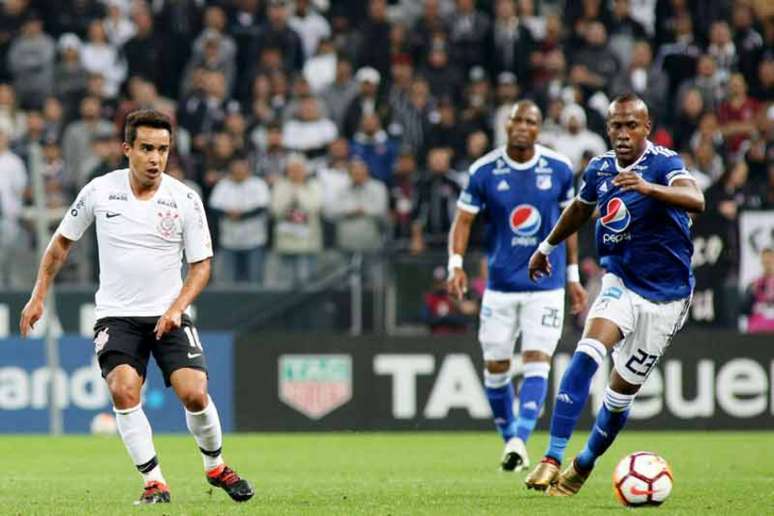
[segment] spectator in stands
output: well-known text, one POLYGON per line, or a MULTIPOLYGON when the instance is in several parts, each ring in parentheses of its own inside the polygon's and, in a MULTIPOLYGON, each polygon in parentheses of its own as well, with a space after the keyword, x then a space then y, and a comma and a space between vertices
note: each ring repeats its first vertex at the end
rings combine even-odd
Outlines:
POLYGON ((491 76, 496 77, 503 72, 510 73, 521 79, 526 90, 530 87, 532 68, 532 54, 536 49, 533 34, 524 24, 517 12, 515 0, 497 0, 495 4, 495 11, 494 22, 488 36, 486 55, 487 61, 486 65, 491 76))
POLYGON ((392 229, 392 239, 397 243, 399 248, 403 249, 407 248, 411 235, 413 204, 416 192, 417 170, 417 164, 414 153, 411 148, 403 147, 399 154, 393 176, 393 184, 389 191, 390 197, 390 214, 392 229))
MULTIPOLYGON (((210 56, 208 60, 216 60, 220 62, 230 63, 232 67, 236 67, 237 51, 237 46, 233 37, 226 32, 227 24, 227 18, 226 13, 223 7, 219 5, 210 5, 205 9, 203 19, 203 29, 196 38, 193 43, 193 51, 191 56, 191 60, 198 60, 202 62, 206 61, 205 57, 207 44, 214 40, 218 41, 217 49, 218 51, 218 56, 210 56)), ((229 84, 233 84, 234 77, 226 75, 229 80, 229 84)))
POLYGON ((770 102, 774 101, 774 55, 767 55, 763 57, 758 66, 757 72, 753 79, 751 90, 751 95, 762 102, 770 102))
POLYGON ((569 104, 562 109, 560 120, 564 131, 551 138, 540 138, 541 143, 552 147, 560 151, 569 158, 576 174, 582 171, 579 167, 584 152, 591 152, 594 156, 606 152, 607 146, 602 137, 586 128, 586 114, 582 107, 576 104, 569 104))
POLYGON ((367 163, 355 156, 349 163, 349 180, 343 189, 339 190, 337 195, 339 200, 333 209, 332 214, 336 221, 336 245, 338 249, 347 252, 357 252, 371 254, 381 250, 384 242, 385 226, 388 214, 388 194, 384 183, 370 178, 367 163))
POLYGON ((229 165, 235 154, 234 142, 228 134, 224 132, 218 132, 213 134, 208 146, 208 150, 204 157, 203 167, 199 176, 203 194, 208 199, 211 191, 218 182, 227 175, 229 169, 229 165))
POLYGON ((322 204, 322 193, 316 179, 308 178, 307 163, 303 155, 291 154, 287 161, 286 176, 279 179, 275 184, 272 191, 271 211, 274 217, 274 249, 279 257, 282 273, 276 277, 289 279, 290 286, 303 288, 316 269, 317 258, 322 250, 322 230, 320 216, 322 204))
POLYGON ((133 10, 133 22, 136 28, 136 34, 123 46, 123 51, 128 67, 127 76, 141 76, 160 87, 164 82, 162 78, 166 73, 164 69, 165 63, 163 36, 156 31, 151 13, 146 5, 133 10))
POLYGON ((411 31, 410 42, 412 49, 412 60, 416 63, 420 63, 428 54, 433 41, 448 34, 449 27, 445 17, 441 9, 441 0, 424 0, 421 16, 415 22, 411 31))
POLYGON ((774 333, 774 247, 769 247, 762 250, 760 257, 763 270, 763 274, 748 286, 742 308, 742 313, 747 315, 747 333, 774 333))
POLYGON ((663 70, 669 78, 669 84, 670 100, 674 98, 678 88, 681 84, 690 79, 695 73, 697 59, 701 52, 693 32, 692 18, 685 12, 674 20, 674 34, 670 37, 672 41, 659 45, 657 36, 656 41, 656 67, 663 70))
MULTIPOLYGON (((652 51, 649 43, 643 39, 632 43, 631 61, 626 72, 617 75, 610 89, 613 96, 621 95, 627 92, 632 92, 636 94, 646 102, 652 119, 656 121, 662 121, 667 114, 669 104, 667 98, 669 85, 667 76, 659 69, 652 65, 652 51)), ((618 0, 616 3, 629 0, 618 0)))
POLYGON ((455 212, 457 199, 461 188, 456 179, 455 173, 451 168, 451 151, 446 148, 434 148, 429 151, 427 160, 428 172, 418 183, 416 199, 412 216, 412 225, 410 250, 412 254, 419 254, 425 251, 428 247, 435 250, 440 250, 444 248, 455 212))
POLYGON ((54 93, 70 106, 75 106, 86 91, 87 85, 88 73, 81 62, 81 41, 76 34, 69 33, 61 35, 58 41, 59 59, 56 65, 54 75, 54 93))
POLYGON ((425 144, 427 148, 438 147, 445 147, 450 149, 452 153, 452 162, 456 161, 458 152, 462 156, 462 151, 465 147, 466 134, 463 133, 463 128, 457 122, 458 117, 454 102, 449 98, 441 98, 437 105, 436 110, 431 114, 429 128, 425 140, 425 144))
POLYGON ((0 191, 0 206, 2 206, 2 216, 0 216, 0 286, 7 288, 19 287, 20 279, 14 274, 18 250, 24 246, 22 235, 21 217, 22 207, 25 201, 25 190, 28 184, 27 171, 23 161, 9 149, 9 135, 7 128, 0 126, 0 191))
POLYGON ((67 184, 68 180, 64 161, 62 158, 61 148, 54 138, 49 138, 44 141, 41 149, 42 161, 42 166, 41 171, 43 176, 46 206, 52 209, 59 209, 64 208, 72 202, 73 198, 72 191, 67 184))
POLYGON ((465 73, 474 66, 484 64, 487 46, 487 39, 490 33, 492 23, 488 15, 476 9, 476 0, 456 0, 456 11, 450 23, 449 40, 451 47, 451 54, 454 62, 458 63, 463 73, 465 73))
POLYGON ((53 84, 56 53, 56 47, 53 38, 43 31, 43 23, 37 12, 29 11, 21 26, 20 34, 12 41, 7 57, 8 66, 14 80, 14 84, 20 104, 25 108, 32 107, 39 107, 42 99, 53 91, 53 84))
POLYGON ((107 97, 113 98, 118 94, 120 86, 127 77, 127 64, 116 48, 111 45, 107 38, 102 20, 95 20, 90 23, 88 31, 88 40, 83 46, 81 52, 81 62, 88 73, 100 73, 105 79, 105 93, 107 97))
POLYGON ((732 19, 733 25, 733 43, 738 56, 736 69, 744 76, 748 78, 752 78, 756 75, 759 62, 765 49, 765 44, 762 36, 755 27, 755 20, 753 8, 752 6, 743 2, 736 2, 733 11, 732 19))
POLYGON ((440 40, 433 43, 430 49, 426 64, 420 69, 419 74, 428 82, 431 94, 437 98, 443 97, 460 99, 460 91, 464 83, 464 77, 457 62, 451 59, 447 42, 440 40))
POLYGON ((713 57, 718 67, 718 72, 723 83, 727 82, 738 61, 738 56, 731 34, 730 28, 727 21, 723 20, 716 20, 711 25, 709 35, 709 44, 707 48, 707 53, 713 57))
POLYGON ((316 54, 318 49, 320 42, 330 37, 331 31, 329 22, 322 16, 317 11, 310 0, 296 0, 294 11, 288 22, 289 26, 298 33, 302 41, 306 59, 310 58, 316 54))
POLYGON ((685 91, 682 98, 679 99, 679 104, 678 113, 674 122, 672 134, 674 139, 675 150, 680 151, 685 151, 690 149, 690 140, 692 136, 698 128, 704 109, 703 98, 700 91, 694 87, 685 91))
POLYGON ((735 153, 739 151, 743 143, 750 138, 755 129, 755 119, 761 107, 757 100, 747 95, 747 83, 743 75, 735 72, 730 78, 728 85, 728 95, 720 105, 718 111, 718 118, 720 125, 720 129, 727 143, 730 152, 735 153))
POLYGON ((286 122, 283 127, 283 144, 289 150, 304 153, 309 159, 318 157, 326 152, 327 146, 339 135, 336 126, 330 119, 321 117, 319 101, 313 96, 309 95, 300 100, 295 116, 286 122))
POLYGON ((497 106, 495 109, 493 121, 495 146, 499 147, 506 144, 507 138, 505 129, 506 123, 514 104, 518 99, 520 90, 517 80, 517 76, 510 72, 501 72, 497 77, 497 83, 496 98, 497 106))
POLYGON ((455 162, 454 169, 464 177, 474 162, 481 158, 489 149, 489 140, 485 132, 481 131, 477 131, 469 134, 466 143, 466 153, 459 159, 455 162))
POLYGON ((255 163, 255 174, 264 179, 271 187, 275 184, 277 180, 284 175, 287 164, 287 151, 284 146, 282 126, 277 123, 271 123, 266 130, 265 143, 259 146, 256 152, 255 163))
POLYGON ((99 157, 99 161, 91 170, 89 174, 89 180, 113 171, 127 167, 127 162, 123 153, 122 142, 122 138, 119 138, 117 133, 111 131, 95 135, 93 144, 94 154, 99 157))
POLYGON ((363 115, 360 126, 360 130, 356 133, 350 144, 352 155, 359 157, 368 164, 368 168, 373 178, 381 181, 387 185, 391 185, 393 168, 397 152, 397 144, 382 128, 380 118, 374 113, 363 115))
POLYGON ((368 11, 367 18, 359 24, 356 34, 357 45, 356 47, 357 63, 359 67, 370 67, 374 69, 383 77, 389 77, 390 57, 390 24, 387 18, 387 0, 368 0, 368 11))
POLYGON ((341 201, 339 193, 349 186, 350 181, 349 172, 349 143, 344 137, 339 137, 330 143, 325 161, 318 168, 316 174, 323 198, 323 206, 322 210, 325 221, 331 224, 331 230, 336 217, 337 204, 341 201))
POLYGON ((374 113, 381 117, 384 113, 387 106, 379 94, 379 87, 381 80, 381 74, 375 69, 371 67, 365 67, 359 69, 355 75, 355 79, 359 86, 359 93, 351 101, 345 110, 344 114, 342 132, 347 138, 352 138, 360 125, 363 115, 374 113))
MULTIPOLYGON (((55 134, 58 140, 65 128, 64 109, 58 98, 53 96, 50 96, 43 100, 43 111, 42 111, 45 122, 46 130, 47 134, 55 134)), ((2 97, 2 85, 0 85, 0 100, 2 97)), ((0 102, 0 113, 2 113, 2 102, 0 102)), ((0 121, 2 118, 0 115, 0 121)))
POLYGON ((234 90, 234 86, 236 78, 236 52, 233 50, 227 50, 225 46, 228 40, 224 38, 222 34, 213 29, 208 29, 200 36, 202 48, 200 52, 194 52, 186 66, 183 76, 183 84, 190 83, 192 75, 197 68, 203 68, 210 71, 217 71, 223 75, 225 82, 225 89, 229 96, 234 90))
POLYGON ((438 266, 433 271, 433 283, 430 291, 423 293, 422 319, 428 326, 432 335, 465 334, 473 324, 478 308, 478 303, 469 299, 459 300, 448 293, 446 286, 446 280, 447 270, 442 266, 438 266))
POLYGON ((648 34, 642 24, 635 20, 632 16, 630 0, 613 0, 610 20, 607 28, 609 35, 609 45, 610 49, 616 57, 622 69, 627 69, 630 65, 630 61, 635 51, 635 46, 638 41, 644 41, 648 34))
POLYGON ((288 73, 301 71, 305 57, 303 44, 299 34, 288 25, 288 14, 287 0, 268 0, 266 21, 260 27, 253 42, 250 54, 254 59, 260 56, 265 48, 281 49, 281 60, 284 71, 288 73))
POLYGON ((336 48, 332 39, 326 38, 321 40, 317 46, 317 53, 306 60, 303 70, 303 76, 310 86, 312 91, 317 95, 321 94, 333 84, 336 78, 337 62, 336 48))
POLYGON ((203 76, 203 95, 197 95, 191 99, 191 106, 186 106, 185 118, 181 113, 180 124, 189 131, 193 140, 193 148, 201 152, 206 146, 209 136, 220 129, 225 119, 226 114, 227 96, 225 80, 223 74, 217 71, 204 71, 203 76))
POLYGON ((402 144, 418 153, 424 149, 426 136, 429 130, 430 118, 433 112, 433 105, 428 83, 423 77, 417 77, 411 82, 406 103, 395 102, 392 106, 393 123, 400 127, 402 144))
POLYGON ((571 81, 589 91, 606 90, 620 70, 620 65, 614 53, 609 49, 607 32, 602 22, 594 21, 588 24, 585 33, 585 45, 574 54, 570 71, 571 81))
POLYGON ((92 148, 91 143, 96 135, 102 133, 112 133, 114 128, 111 122, 100 117, 101 105, 99 99, 92 97, 85 97, 80 104, 80 118, 68 124, 63 134, 62 145, 63 155, 69 171, 68 174, 71 178, 76 189, 82 188, 87 182, 91 169, 95 164, 95 159, 92 148))
POLYGON ((103 20, 103 27, 110 43, 114 48, 119 49, 135 35, 136 29, 133 22, 128 15, 128 3, 123 0, 106 0, 107 10, 105 18, 103 20))
POLYGON ((339 53, 336 59, 336 64, 335 77, 333 83, 324 90, 322 97, 327 107, 329 115, 336 124, 340 131, 346 134, 345 127, 345 119, 347 111, 352 102, 356 98, 363 87, 359 83, 353 79, 352 72, 352 63, 347 57, 339 53))
POLYGON ((228 283, 243 282, 261 284, 263 280, 265 249, 268 238, 268 210, 271 200, 269 188, 264 180, 251 174, 249 163, 245 156, 238 155, 229 163, 229 174, 216 184, 209 199, 210 210, 217 216, 219 225, 218 238, 219 259, 221 263, 220 281, 228 283))

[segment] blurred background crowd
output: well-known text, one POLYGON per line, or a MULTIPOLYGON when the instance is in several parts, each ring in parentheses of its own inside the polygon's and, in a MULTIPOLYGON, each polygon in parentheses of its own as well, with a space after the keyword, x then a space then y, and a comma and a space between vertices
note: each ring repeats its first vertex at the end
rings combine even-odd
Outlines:
MULTIPOLYGON (((736 290, 740 240, 737 220, 744 211, 774 209, 774 4, 766 0, 347 0, 71 0, 65 1, 3 0, 0 11, 0 286, 26 289, 31 283, 34 247, 29 170, 35 158, 44 174, 46 201, 52 211, 65 208, 89 179, 126 165, 121 149, 123 121, 131 110, 151 107, 169 114, 176 122, 175 145, 166 171, 202 193, 217 250, 216 283, 287 289, 308 282, 327 265, 354 255, 363 256, 369 282, 380 283, 385 258, 425 259, 427 288, 433 266, 444 263, 446 238, 469 165, 490 149, 505 144, 504 124, 513 101, 527 97, 536 101, 545 115, 539 142, 567 154, 579 174, 590 157, 607 149, 603 120, 610 98, 630 90, 642 96, 650 107, 654 128, 650 139, 678 151, 706 194, 708 210, 696 223, 705 245, 696 251, 718 292, 708 301, 729 318, 739 310, 774 309, 774 263, 765 267, 763 283, 729 306, 721 306, 729 290, 736 290)), ((476 305, 453 305, 441 292, 443 271, 435 273, 437 283, 424 298, 425 321, 445 332, 466 328, 476 305)), ((94 244, 82 246, 63 275, 67 281, 95 282, 96 253, 94 244)), ((599 275, 589 238, 582 238, 583 274, 591 284, 599 275)), ((484 223, 474 236, 474 249, 481 249, 484 223)))

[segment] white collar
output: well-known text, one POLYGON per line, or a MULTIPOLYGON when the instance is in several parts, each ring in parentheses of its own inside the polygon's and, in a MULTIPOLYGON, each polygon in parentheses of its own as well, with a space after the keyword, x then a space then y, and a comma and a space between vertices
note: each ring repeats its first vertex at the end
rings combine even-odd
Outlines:
POLYGON ((648 140, 646 143, 645 149, 639 157, 632 163, 626 167, 622 167, 619 165, 617 157, 614 157, 614 161, 617 173, 626 172, 631 170, 642 161, 652 148, 653 144, 648 140))
POLYGON ((514 169, 519 170, 524 170, 528 169, 532 167, 537 163, 540 156, 540 148, 536 143, 534 146, 535 151, 533 157, 529 161, 521 163, 515 161, 508 156, 507 151, 507 147, 503 145, 501 153, 504 160, 508 166, 514 169))

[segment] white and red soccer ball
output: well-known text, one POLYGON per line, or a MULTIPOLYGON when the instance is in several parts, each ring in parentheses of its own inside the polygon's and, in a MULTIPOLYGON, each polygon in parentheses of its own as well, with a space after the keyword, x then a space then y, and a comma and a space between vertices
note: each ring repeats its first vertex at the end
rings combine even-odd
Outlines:
POLYGON ((652 505, 659 505, 667 499, 672 491, 673 481, 673 474, 667 461, 658 455, 651 452, 641 451, 632 453, 621 460, 615 469, 613 475, 613 489, 618 500, 624 505, 629 507, 652 505))

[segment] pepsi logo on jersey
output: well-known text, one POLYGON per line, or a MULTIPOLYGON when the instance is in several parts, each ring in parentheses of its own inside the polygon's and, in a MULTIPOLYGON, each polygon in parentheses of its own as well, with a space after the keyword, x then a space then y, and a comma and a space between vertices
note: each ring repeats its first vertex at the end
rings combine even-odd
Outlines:
POLYGON ((616 197, 609 200, 605 206, 604 213, 599 219, 602 226, 617 234, 603 234, 603 243, 618 243, 627 240, 631 240, 631 232, 624 232, 628 227, 631 221, 631 215, 625 203, 621 199, 616 197))
POLYGON ((542 218, 540 213, 536 207, 528 204, 521 204, 511 211, 509 219, 511 229, 517 236, 512 239, 512 245, 523 245, 528 246, 537 244, 537 239, 534 235, 538 232, 541 226, 542 218))

